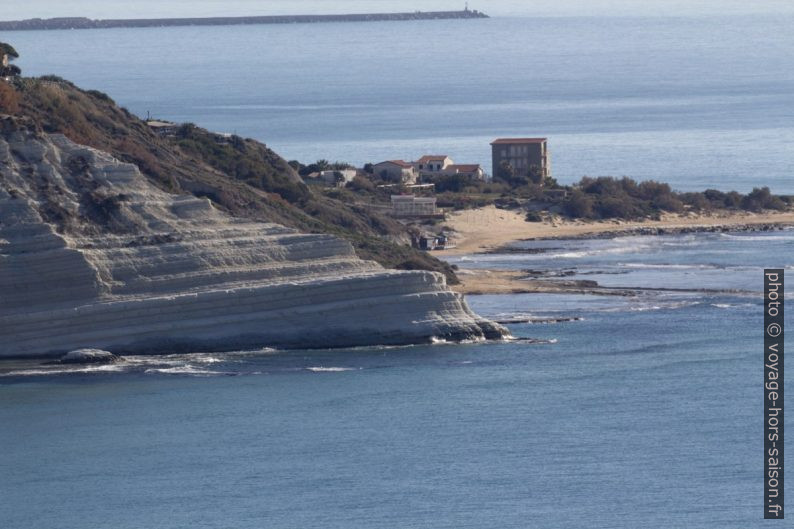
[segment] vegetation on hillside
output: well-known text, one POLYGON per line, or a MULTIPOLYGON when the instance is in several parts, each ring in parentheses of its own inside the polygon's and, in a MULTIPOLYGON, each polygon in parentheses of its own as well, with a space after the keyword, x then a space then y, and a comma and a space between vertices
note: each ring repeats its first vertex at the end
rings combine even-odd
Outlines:
POLYGON ((409 246, 410 238, 404 226, 390 218, 309 189, 289 164, 264 145, 254 140, 218 135, 192 125, 184 125, 174 137, 160 137, 142 120, 115 104, 110 97, 100 91, 83 91, 67 81, 53 75, 39 78, 18 78, 9 83, 0 83, 0 112, 29 117, 43 132, 62 133, 75 142, 105 151, 124 161, 136 164, 155 185, 169 192, 193 194, 210 198, 216 205, 234 215, 288 226, 304 232, 334 234, 350 241, 360 257, 376 261, 389 268, 434 270, 444 273, 450 282, 457 282, 452 266, 409 246))
MULTIPOLYGON (((251 139, 216 134, 191 124, 182 125, 173 136, 159 136, 143 121, 117 105, 107 94, 94 90, 84 91, 56 75, 37 78, 13 77, 10 82, 0 82, 0 112, 29 118, 44 132, 64 134, 73 141, 103 150, 122 160, 136 164, 148 179, 163 190, 208 197, 219 207, 236 216, 277 223, 305 232, 334 234, 350 241, 360 256, 393 268, 434 270, 444 273, 452 283, 457 281, 451 266, 408 245, 416 230, 361 204, 388 204, 390 195, 402 189, 372 173, 372 165, 365 166, 366 177, 357 177, 343 189, 306 186, 300 177, 317 171, 346 169, 350 164, 320 160, 307 166, 295 161, 287 162, 261 143, 251 139)), ((440 207, 458 209, 492 204, 511 208, 526 207, 528 221, 542 220, 539 210, 585 219, 632 219, 655 218, 665 212, 706 211, 720 209, 753 211, 786 209, 792 207, 792 197, 773 196, 768 188, 758 188, 747 194, 709 190, 699 193, 673 191, 668 184, 651 181, 639 183, 629 178, 583 178, 575 185, 561 186, 553 179, 544 177, 534 168, 522 176, 502 166, 491 183, 457 175, 441 175, 431 178, 440 207)), ((0 51, 13 58, 19 56, 12 46, 0 43, 0 51)))
POLYGON ((610 177, 589 178, 585 176, 577 185, 565 187, 566 195, 559 202, 564 213, 571 217, 590 219, 601 219, 618 218, 625 219, 656 218, 663 212, 680 213, 687 211, 741 210, 757 212, 764 210, 786 210, 791 205, 783 198, 772 195, 768 187, 756 188, 750 193, 743 195, 735 191, 727 192, 711 189, 701 192, 674 192, 668 184, 654 181, 637 182, 630 178, 617 179, 610 177))
MULTIPOLYGON (((493 181, 487 182, 456 175, 440 175, 425 180, 434 184, 439 207, 463 209, 494 204, 504 207, 528 207, 531 211, 546 210, 572 218, 596 220, 611 219, 637 220, 647 218, 657 218, 664 213, 705 212, 720 210, 729 210, 758 212, 764 210, 784 211, 794 205, 794 197, 773 195, 768 187, 755 188, 747 194, 709 189, 702 192, 676 192, 668 184, 652 181, 638 182, 630 178, 599 177, 595 178, 585 177, 573 185, 561 185, 551 178, 539 179, 544 183, 538 184, 529 177, 507 177, 502 172, 502 177, 494 177, 493 181)), ((348 188, 360 191, 361 187, 349 183, 348 188)))
POLYGON ((287 202, 298 205, 305 205, 310 201, 311 192, 295 174, 291 166, 264 145, 253 140, 247 140, 237 135, 225 136, 209 133, 193 124, 188 123, 180 126, 176 134, 176 142, 183 152, 200 158, 222 172, 255 187, 277 194, 287 202))

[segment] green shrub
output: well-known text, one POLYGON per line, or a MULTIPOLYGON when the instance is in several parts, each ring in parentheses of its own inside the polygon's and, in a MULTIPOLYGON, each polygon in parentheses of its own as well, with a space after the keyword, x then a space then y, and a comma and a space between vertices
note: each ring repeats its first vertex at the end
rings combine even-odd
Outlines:
POLYGON ((594 198, 585 193, 579 189, 574 189, 567 200, 563 204, 563 211, 569 216, 576 218, 585 218, 589 219, 594 218, 594 198))
POLYGON ((785 202, 778 197, 772 195, 768 187, 764 187, 760 188, 755 188, 741 200, 741 207, 746 210, 753 211, 760 211, 765 209, 780 210, 785 210, 787 206, 785 202))
POLYGON ((106 93, 96 90, 89 90, 85 92, 91 96, 99 100, 114 104, 114 101, 106 93))

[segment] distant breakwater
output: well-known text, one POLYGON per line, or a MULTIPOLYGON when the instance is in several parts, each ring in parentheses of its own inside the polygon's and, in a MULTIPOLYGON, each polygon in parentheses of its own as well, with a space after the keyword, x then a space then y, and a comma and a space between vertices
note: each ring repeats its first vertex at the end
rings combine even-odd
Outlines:
POLYGON ((485 13, 469 9, 460 11, 446 11, 399 13, 348 14, 332 15, 293 15, 271 16, 179 18, 139 19, 110 19, 98 20, 81 17, 68 17, 43 19, 38 18, 15 21, 0 21, 0 31, 41 30, 86 29, 197 26, 311 23, 344 22, 396 21, 489 18, 485 13))

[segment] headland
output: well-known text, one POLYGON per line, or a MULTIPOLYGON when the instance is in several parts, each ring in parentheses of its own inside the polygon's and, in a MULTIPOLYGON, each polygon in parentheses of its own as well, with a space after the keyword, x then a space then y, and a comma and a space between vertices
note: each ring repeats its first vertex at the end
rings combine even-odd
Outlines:
POLYGON ((43 19, 39 18, 11 21, 0 21, 0 31, 42 30, 129 28, 195 26, 247 25, 347 22, 398 21, 490 18, 485 14, 476 10, 465 9, 458 11, 419 11, 404 13, 373 13, 322 15, 286 15, 264 16, 214 17, 131 19, 92 19, 85 17, 66 17, 43 19))

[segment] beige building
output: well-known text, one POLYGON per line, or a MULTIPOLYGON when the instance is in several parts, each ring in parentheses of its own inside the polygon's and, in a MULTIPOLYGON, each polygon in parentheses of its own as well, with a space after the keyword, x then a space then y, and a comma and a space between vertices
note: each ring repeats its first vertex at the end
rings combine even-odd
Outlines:
POLYGON ((530 168, 534 166, 538 167, 544 177, 551 176, 551 167, 546 138, 500 138, 492 142, 492 175, 497 175, 500 165, 507 162, 517 174, 526 175, 530 168))
POLYGON ((336 187, 343 187, 354 179, 357 174, 357 170, 353 169, 340 169, 338 170, 327 170, 310 173, 303 178, 304 182, 308 184, 315 184, 336 187))
POLYGON ((319 177, 328 185, 339 187, 343 187, 348 183, 352 182, 357 174, 356 169, 341 169, 339 170, 324 170, 319 173, 319 177))
POLYGON ((484 172, 482 168, 479 164, 453 164, 448 166, 443 170, 443 174, 452 175, 457 175, 471 177, 480 180, 484 180, 484 172))
POLYGON ((373 165, 373 174, 393 180, 397 180, 403 183, 416 183, 416 173, 412 164, 401 160, 389 160, 373 165))
POLYGON ((427 176, 431 176, 442 173, 445 169, 454 163, 453 160, 446 155, 425 155, 413 163, 415 169, 420 177, 427 176))

